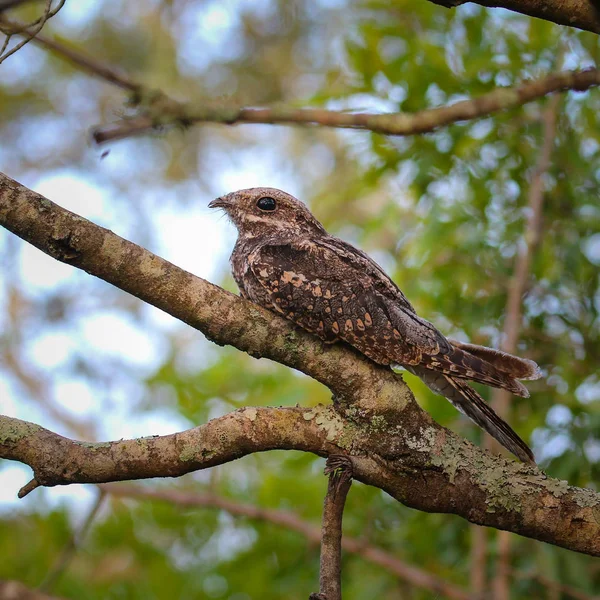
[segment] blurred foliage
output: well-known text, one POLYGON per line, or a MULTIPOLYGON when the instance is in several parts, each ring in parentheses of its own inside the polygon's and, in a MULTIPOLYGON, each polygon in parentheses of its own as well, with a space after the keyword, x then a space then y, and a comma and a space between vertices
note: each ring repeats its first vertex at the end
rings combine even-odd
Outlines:
MULTIPOLYGON (((525 224, 528 189, 540 150, 544 101, 477 121, 457 124, 431 134, 407 138, 313 128, 200 126, 113 144, 106 159, 88 141, 89 127, 116 119, 124 110, 122 93, 31 44, 2 65, 0 72, 0 169, 25 184, 36 185, 54 174, 86 182, 83 207, 90 189, 100 189, 109 200, 91 218, 146 246, 159 249, 166 232, 159 212, 166 207, 186 214, 195 204, 237 187, 236 171, 253 170, 265 175, 264 185, 283 180, 308 203, 330 231, 362 246, 391 273, 421 314, 452 336, 497 347, 501 340, 506 294, 525 224)), ((557 70, 595 65, 600 52, 597 36, 470 4, 452 12, 425 1, 260 0, 177 0, 136 3, 107 0, 96 3, 69 3, 47 28, 48 35, 127 71, 135 79, 182 98, 225 99, 252 105, 283 101, 297 105, 326 105, 332 108, 411 111, 438 106, 557 70)), ((121 436, 106 423, 170 423, 189 427, 244 405, 307 405, 330 400, 328 391, 307 377, 265 360, 257 361, 230 348, 216 349, 194 333, 81 272, 53 286, 33 287, 23 272, 23 244, 0 231, 0 391, 15 414, 69 435, 97 439, 121 436), (88 321, 110 317, 143 334, 155 353, 148 359, 97 350, 81 333, 88 321), (36 349, 45 336, 66 336, 73 348, 63 357, 40 363, 36 349), (63 400, 60 393, 73 383, 90 394, 90 407, 63 400)), ((510 422, 532 445, 548 474, 595 490, 600 473, 600 384, 597 373, 600 356, 600 209, 597 204, 600 175, 600 95, 593 91, 563 96, 551 170, 545 174, 544 236, 532 267, 519 350, 540 363, 547 377, 530 385, 531 400, 515 399, 510 422)), ((235 518, 220 510, 184 508, 154 501, 110 499, 52 592, 68 598, 197 598, 239 600, 307 597, 317 587, 318 549, 296 533, 268 523, 235 518)), ((471 528, 457 516, 424 514, 404 508, 377 490, 355 483, 345 512, 345 533, 377 545, 398 558, 465 588, 469 585, 471 528)), ((290 510, 317 525, 325 486, 320 459, 295 453, 268 453, 172 481, 148 483, 153 487, 211 492, 264 507, 290 510)), ((57 504, 53 489, 34 492, 23 507, 6 510, 0 520, 0 576, 38 586, 84 515, 89 499, 67 495, 57 504)), ((600 571, 591 558, 514 536, 512 598, 542 597, 547 593, 535 574, 592 593, 600 592, 600 571)), ((344 570, 345 598, 435 598, 355 556, 346 556, 344 570)), ((481 444, 481 433, 411 376, 405 376, 420 402, 438 421, 481 444)), ((490 537, 488 573, 494 576, 495 532, 490 537)), ((10 12, 25 19, 35 15, 35 5, 10 12)), ((223 262, 218 276, 234 289, 223 262)), ((118 346, 121 330, 106 332, 118 346)))

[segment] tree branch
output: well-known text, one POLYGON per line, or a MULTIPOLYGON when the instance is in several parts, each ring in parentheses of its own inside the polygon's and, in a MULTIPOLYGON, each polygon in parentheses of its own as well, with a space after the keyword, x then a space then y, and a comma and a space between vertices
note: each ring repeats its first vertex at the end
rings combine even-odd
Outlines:
MULTIPOLYGON (((71 63, 89 74, 93 75, 121 88, 134 92, 138 92, 142 87, 132 80, 119 69, 104 63, 92 57, 58 42, 40 33, 38 33, 31 41, 54 52, 71 63)), ((10 35, 30 35, 31 31, 28 25, 14 20, 9 20, 0 14, 0 26, 4 32, 10 35)))
MULTIPOLYGON (((600 34, 600 12, 594 0, 473 0, 473 2, 489 8, 503 8, 533 17, 563 25, 574 27, 600 34)), ((469 0, 429 0, 434 3, 450 9, 466 3, 469 0)))
POLYGON ((346 499, 352 483, 352 462, 345 455, 332 455, 327 460, 325 474, 329 476, 328 487, 324 502, 321 536, 320 573, 320 590, 318 594, 311 594, 310 600, 342 600, 341 583, 342 520, 346 499))
POLYGON ((66 0, 58 0, 58 3, 54 9, 52 7, 52 0, 46 0, 46 6, 42 16, 33 22, 25 26, 24 30, 7 32, 5 30, 6 38, 0 50, 0 64, 10 56, 14 54, 38 35, 47 21, 58 13, 62 8, 66 0), (7 51, 8 45, 13 34, 20 34, 25 36, 25 39, 18 43, 14 47, 7 51))
MULTIPOLYGON (((262 107, 216 106, 197 106, 190 102, 178 102, 159 90, 148 88, 133 80, 121 71, 81 52, 38 34, 33 40, 90 74, 134 93, 131 102, 140 106, 140 115, 129 119, 124 119, 110 125, 96 127, 92 134, 98 144, 173 126, 188 126, 200 122, 232 125, 241 123, 316 125, 337 128, 366 130, 387 135, 406 136, 430 132, 444 126, 458 122, 476 119, 504 110, 515 108, 552 93, 570 90, 581 91, 600 85, 600 70, 591 68, 581 71, 568 71, 555 73, 541 79, 524 83, 512 88, 498 88, 486 94, 446 106, 409 113, 378 114, 374 113, 349 113, 316 108, 300 108, 281 106, 262 107)), ((0 24, 7 31, 27 35, 27 25, 14 21, 10 21, 0 16, 0 24)))
POLYGON ((423 110, 415 113, 396 113, 384 114, 339 112, 323 109, 297 108, 277 106, 259 108, 218 106, 212 107, 176 102, 161 94, 161 101, 150 105, 140 116, 124 119, 110 125, 97 127, 93 132, 94 139, 98 144, 147 132, 154 129, 172 126, 189 126, 198 122, 220 123, 230 125, 241 123, 316 125, 338 128, 367 130, 378 133, 397 136, 405 136, 425 133, 456 122, 475 119, 500 111, 517 107, 551 93, 568 90, 582 91, 600 85, 600 69, 588 69, 583 71, 569 71, 552 74, 545 78, 523 84, 513 88, 498 88, 484 95, 443 107, 423 110))
POLYGON ((95 444, 86 444, 66 439, 38 426, 6 417, 0 418, 0 457, 21 461, 32 466, 37 484, 46 485, 176 476, 239 458, 250 453, 275 449, 296 449, 326 456, 333 453, 352 455, 354 479, 380 488, 408 506, 426 511, 456 513, 472 522, 506 530, 589 554, 600 555, 600 494, 551 479, 535 468, 492 456, 436 424, 417 404, 402 380, 389 369, 378 366, 345 345, 328 346, 284 320, 185 271, 130 242, 62 208, 5 176, 0 174, 0 224, 55 258, 87 271, 160 308, 203 332, 208 338, 220 344, 230 344, 255 356, 263 356, 300 370, 328 386, 334 394, 335 408, 246 408, 176 435, 95 444))
POLYGON ((177 434, 103 443, 90 443, 71 440, 31 423, 0 415, 0 457, 23 462, 33 469, 37 486, 51 486, 75 483, 96 483, 157 477, 177 477, 187 473, 225 463, 252 453, 273 449, 302 450, 325 456, 336 447, 328 442, 326 435, 315 420, 340 419, 332 413, 332 409, 268 409, 249 408, 239 410, 195 428, 177 434))

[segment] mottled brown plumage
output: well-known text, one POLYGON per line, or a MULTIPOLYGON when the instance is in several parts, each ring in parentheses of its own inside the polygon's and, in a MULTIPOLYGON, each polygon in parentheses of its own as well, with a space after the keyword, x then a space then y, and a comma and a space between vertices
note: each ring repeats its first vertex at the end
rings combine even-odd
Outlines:
POLYGON ((364 253, 351 245, 329 234, 302 203, 287 193, 273 188, 254 188, 235 192, 214 200, 209 206, 224 209, 237 227, 239 234, 231 259, 233 275, 244 297, 285 317, 329 343, 345 341, 380 365, 400 365, 419 376, 430 389, 446 398, 523 461, 533 462, 533 454, 527 445, 485 402, 465 381, 469 380, 508 390, 520 396, 528 396, 528 390, 516 379, 534 379, 541 376, 537 365, 531 361, 484 347, 456 342, 446 338, 429 322, 419 317, 402 292, 377 264, 364 253))

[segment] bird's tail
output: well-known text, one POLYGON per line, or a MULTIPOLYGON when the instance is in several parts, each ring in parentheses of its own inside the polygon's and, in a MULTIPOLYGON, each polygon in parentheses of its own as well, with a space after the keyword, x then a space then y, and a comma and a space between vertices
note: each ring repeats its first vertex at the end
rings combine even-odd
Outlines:
POLYGON ((428 369, 417 369, 413 367, 411 370, 422 379, 425 384, 436 393, 445 397, 459 410, 492 436, 501 444, 525 463, 535 464, 535 458, 530 448, 504 420, 500 418, 478 393, 464 381, 450 375, 434 372, 428 369))
POLYGON ((443 355, 423 355, 421 364, 434 371, 443 372, 455 378, 474 381, 486 385, 507 390, 516 395, 523 397, 529 397, 529 391, 518 379, 537 379, 542 375, 537 363, 527 359, 523 359, 501 351, 481 346, 449 340, 453 347, 453 351, 449 354, 443 355))
POLYGON ((515 379, 528 380, 534 380, 539 379, 542 375, 540 368, 534 361, 514 356, 505 352, 487 347, 473 344, 459 342, 454 340, 448 340, 454 347, 460 349, 485 361, 501 371, 515 379))

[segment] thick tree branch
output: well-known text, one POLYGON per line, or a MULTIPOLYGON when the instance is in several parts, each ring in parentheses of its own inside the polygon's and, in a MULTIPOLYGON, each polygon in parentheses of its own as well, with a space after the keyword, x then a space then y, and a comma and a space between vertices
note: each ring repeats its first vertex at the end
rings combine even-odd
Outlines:
POLYGON ((352 454, 354 479, 380 488, 408 506, 429 512, 446 512, 458 514, 476 523, 507 530, 600 557, 600 494, 548 478, 534 468, 494 457, 440 428, 423 428, 424 439, 408 438, 400 422, 390 422, 394 406, 387 406, 387 417, 363 426, 344 418, 331 406, 309 408, 244 408, 192 429, 172 435, 99 443, 88 443, 69 440, 34 424, 7 417, 0 417, 0 457, 19 461, 31 466, 40 485, 52 486, 73 483, 95 483, 156 477, 172 477, 225 463, 255 452, 277 449, 308 451, 321 456, 345 453, 352 454))
POLYGON ((328 386, 334 392, 336 407, 272 409, 245 408, 188 431, 168 436, 94 444, 71 441, 32 424, 5 417, 0 419, 0 456, 30 464, 38 484, 45 485, 175 476, 236 459, 249 453, 274 449, 296 449, 324 456, 334 453, 352 455, 354 479, 381 488, 406 505, 426 511, 457 513, 472 522, 510 531, 586 553, 600 555, 600 494, 568 486, 565 482, 550 479, 535 468, 496 458, 436 424, 417 404, 402 380, 389 369, 377 366, 344 345, 328 346, 285 321, 181 269, 146 250, 62 208, 7 177, 0 174, 0 224, 57 259, 87 271, 160 308, 203 332, 208 338, 220 344, 230 344, 255 356, 264 356, 304 372, 328 386))
POLYGON ((103 443, 89 443, 70 440, 36 425, 5 416, 0 416, 0 457, 20 461, 32 467, 37 485, 50 486, 77 483, 96 483, 157 477, 177 477, 187 473, 232 461, 248 454, 272 449, 303 450, 324 456, 339 448, 327 441, 326 425, 341 427, 341 420, 329 409, 268 409, 246 408, 209 422, 204 425, 177 434, 103 443))
MULTIPOLYGON (((533 17, 563 25, 570 26, 600 34, 600 11, 595 0, 473 0, 473 2, 489 8, 503 8, 533 17)), ((434 3, 449 8, 453 8, 466 3, 468 0, 429 0, 434 3)))

